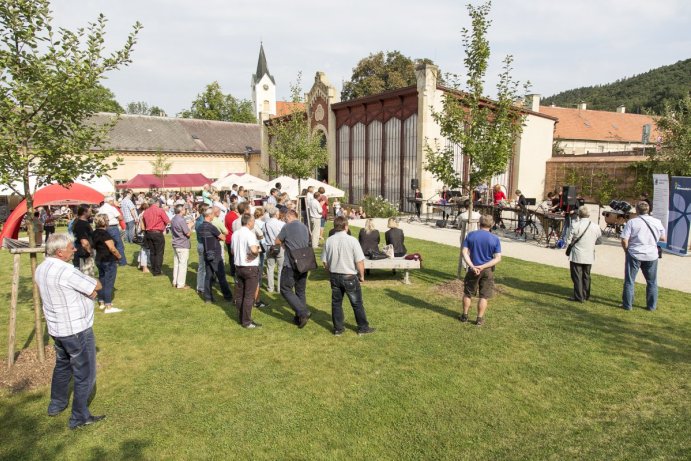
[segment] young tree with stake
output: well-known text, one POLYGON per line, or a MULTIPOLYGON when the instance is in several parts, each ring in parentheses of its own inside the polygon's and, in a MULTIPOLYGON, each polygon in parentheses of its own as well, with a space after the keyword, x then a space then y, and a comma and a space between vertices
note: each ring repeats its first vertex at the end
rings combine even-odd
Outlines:
MULTIPOLYGON (((109 131, 115 122, 115 117, 109 124, 98 125, 91 122, 90 118, 98 110, 100 83, 106 73, 128 64, 141 25, 137 22, 122 48, 108 55, 104 54, 106 18, 102 15, 86 27, 72 31, 60 28, 56 32, 51 25, 52 17, 48 0, 4 0, 0 5, 0 165, 0 182, 9 186, 19 195, 26 199, 28 215, 34 215, 34 194, 38 188, 51 183, 70 184, 80 175, 99 176, 116 166, 117 162, 106 162, 110 152, 102 149, 109 131), (30 178, 36 179, 32 190, 30 178)), ((43 361, 43 346, 38 291, 34 284, 34 305, 39 359, 43 361)), ((30 246, 35 247, 33 224, 29 219, 28 231, 30 246)), ((36 267, 36 255, 31 253, 32 276, 36 267)))

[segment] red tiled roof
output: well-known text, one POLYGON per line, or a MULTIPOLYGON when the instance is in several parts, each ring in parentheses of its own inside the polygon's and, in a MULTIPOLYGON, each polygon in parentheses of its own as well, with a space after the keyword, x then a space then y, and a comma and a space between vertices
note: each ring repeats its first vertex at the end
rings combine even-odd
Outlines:
POLYGON ((558 118, 555 130, 555 138, 582 140, 590 140, 616 142, 641 142, 642 134, 642 128, 646 123, 651 125, 650 143, 656 142, 658 134, 655 128, 655 122, 653 118, 647 115, 632 114, 592 110, 583 110, 571 108, 540 106, 540 113, 558 118))
POLYGON ((284 101, 276 101, 276 114, 272 117, 280 117, 291 114, 296 111, 304 111, 305 107, 304 103, 299 103, 284 101))

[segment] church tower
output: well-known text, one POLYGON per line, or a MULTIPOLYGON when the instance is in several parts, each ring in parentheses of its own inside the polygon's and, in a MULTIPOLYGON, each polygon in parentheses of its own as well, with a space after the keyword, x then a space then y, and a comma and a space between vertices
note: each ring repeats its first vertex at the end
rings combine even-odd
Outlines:
POLYGON ((269 73, 264 50, 262 42, 260 49, 256 73, 252 77, 251 83, 252 91, 252 99, 258 121, 261 121, 260 112, 265 119, 270 115, 276 115, 276 87, 274 77, 269 73))

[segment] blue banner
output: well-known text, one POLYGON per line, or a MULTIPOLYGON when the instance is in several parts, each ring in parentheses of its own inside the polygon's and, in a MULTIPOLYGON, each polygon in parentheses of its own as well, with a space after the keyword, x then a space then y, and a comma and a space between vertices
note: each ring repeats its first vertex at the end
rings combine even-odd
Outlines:
POLYGON ((689 235, 691 228, 691 177, 678 177, 672 176, 671 180, 668 223, 667 242, 667 251, 684 256, 688 253, 689 235))

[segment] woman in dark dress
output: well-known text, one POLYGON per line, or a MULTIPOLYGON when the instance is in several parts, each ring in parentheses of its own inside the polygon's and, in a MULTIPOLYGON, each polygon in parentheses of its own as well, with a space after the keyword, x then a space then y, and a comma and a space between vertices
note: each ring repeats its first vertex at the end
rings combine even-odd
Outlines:
POLYGON ((398 224, 395 218, 389 218, 387 226, 389 229, 385 234, 385 240, 387 245, 393 245, 394 249, 394 257, 400 257, 405 256, 407 251, 404 242, 404 234, 402 230, 398 228, 398 224))
POLYGON ((370 218, 366 220, 365 227, 360 230, 358 238, 360 244, 363 252, 367 258, 368 251, 378 251, 379 247, 380 239, 380 234, 378 230, 374 227, 373 219, 370 218))
POLYGON ((114 286, 117 273, 118 261, 122 258, 116 247, 113 239, 107 231, 109 217, 104 214, 98 214, 94 219, 95 229, 93 235, 94 248, 96 252, 95 262, 99 272, 99 280, 103 288, 97 292, 99 308, 104 309, 104 313, 114 313, 122 311, 112 306, 114 286))

